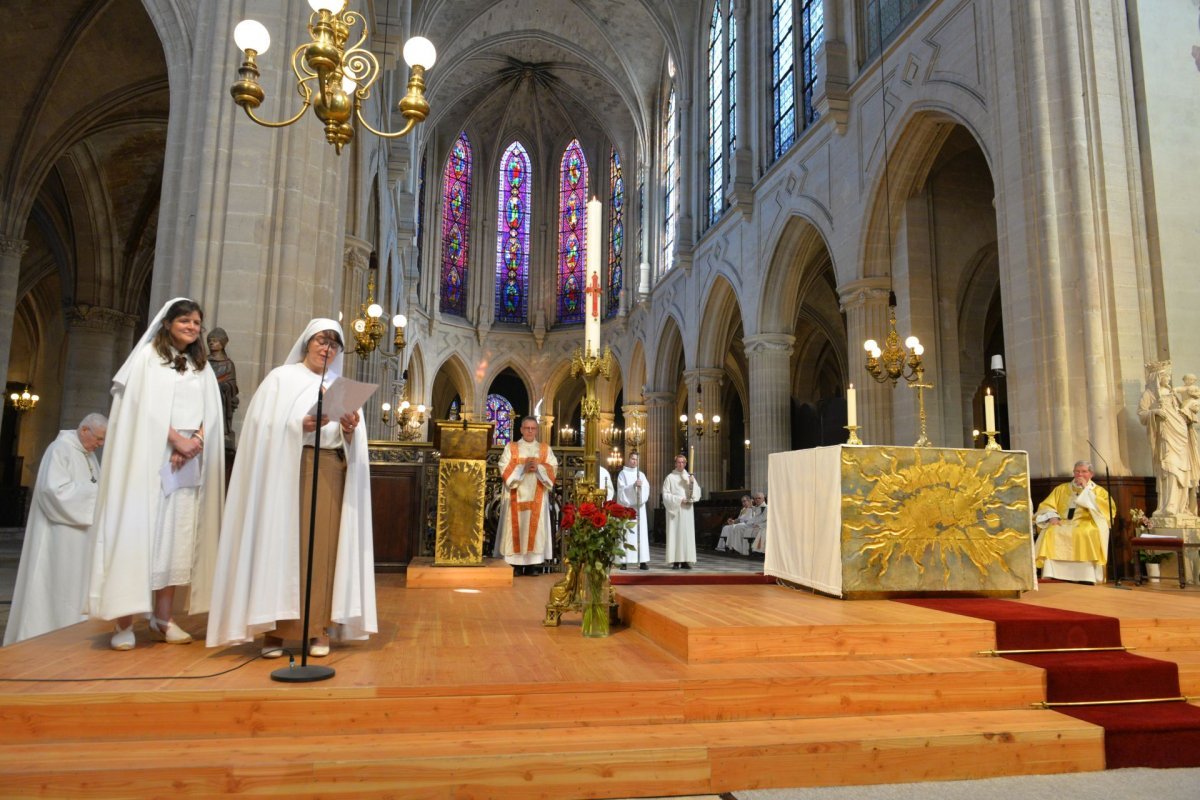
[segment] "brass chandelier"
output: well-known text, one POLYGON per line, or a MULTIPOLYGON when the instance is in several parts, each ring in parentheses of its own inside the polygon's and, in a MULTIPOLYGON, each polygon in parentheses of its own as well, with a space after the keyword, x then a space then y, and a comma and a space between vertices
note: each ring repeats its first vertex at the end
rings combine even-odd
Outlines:
POLYGON ((270 35, 263 23, 250 19, 244 20, 235 27, 234 40, 246 57, 239 70, 239 78, 230 89, 234 100, 255 123, 272 128, 286 127, 298 121, 311 106, 324 125, 326 138, 339 155, 343 146, 352 141, 357 124, 379 137, 402 138, 427 117, 430 107, 424 96, 425 72, 435 64, 436 51, 430 40, 419 36, 410 38, 404 45, 403 56, 411 69, 406 95, 397 106, 407 122, 402 130, 387 133, 372 127, 363 117, 362 108, 381 72, 377 57, 364 47, 369 33, 363 14, 345 8, 347 0, 307 0, 312 11, 307 25, 311 41, 300 45, 291 53, 291 64, 303 104, 293 117, 280 121, 263 120, 254 113, 266 95, 258 81, 260 75, 256 58, 266 52, 270 44, 270 35), (347 48, 350 33, 360 25, 362 30, 357 41, 347 48))

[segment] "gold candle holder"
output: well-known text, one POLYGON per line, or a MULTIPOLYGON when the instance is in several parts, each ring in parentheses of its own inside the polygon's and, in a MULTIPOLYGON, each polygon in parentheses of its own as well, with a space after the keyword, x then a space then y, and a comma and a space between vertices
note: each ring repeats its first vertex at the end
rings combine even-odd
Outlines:
POLYGON ((849 437, 845 443, 849 445, 861 445, 864 443, 858 438, 857 431, 860 426, 855 425, 842 426, 849 431, 849 437))
POLYGON ((1002 450, 1001 445, 995 439, 999 432, 993 430, 980 432, 987 436, 987 443, 984 447, 985 451, 998 451, 1002 450))

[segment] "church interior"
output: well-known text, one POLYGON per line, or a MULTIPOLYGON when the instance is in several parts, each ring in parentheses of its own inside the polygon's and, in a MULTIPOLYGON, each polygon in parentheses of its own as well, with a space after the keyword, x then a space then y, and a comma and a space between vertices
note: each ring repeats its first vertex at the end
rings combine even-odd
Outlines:
MULTIPOLYGON (((624 797, 1097 770, 1120 759, 1101 722, 1041 708, 1046 682, 1040 665, 991 657, 993 621, 879 599, 849 602, 765 584, 637 584, 616 587, 614 636, 599 642, 579 638, 576 619, 541 625, 552 573, 471 594, 406 585, 407 566, 434 553, 438 489, 437 420, 493 422, 488 496, 499 491, 498 455, 529 414, 559 458, 564 499, 592 456, 611 469, 635 450, 648 477, 652 536, 662 539, 662 482, 683 452, 705 496, 697 505, 697 541, 709 549, 743 493, 766 492, 772 454, 839 445, 856 436, 866 445, 981 450, 992 442, 1027 455, 1027 488, 1035 503, 1087 459, 1117 502, 1112 578, 1135 579, 1130 508, 1154 509, 1158 459, 1138 407, 1155 365, 1200 372, 1200 283, 1191 264, 1200 243, 1200 184, 1192 164, 1200 135, 1200 7, 1195 0, 1000 0, 350 0, 379 73, 355 118, 338 129, 304 108, 291 60, 311 38, 309 4, 279 0, 19 0, 0 32, 19 56, 0 116, 0 374, 7 376, 0 430, 0 529, 20 528, 43 450, 88 413, 108 411, 112 376, 167 298, 189 296, 204 308, 204 328, 224 330, 241 400, 225 447, 232 462, 246 403, 313 316, 343 321, 348 376, 381 385, 367 406, 381 635, 339 653, 337 681, 284 691, 237 665, 254 649, 152 648, 136 666, 107 651, 105 627, 91 621, 0 651, 0 676, 74 679, 74 684, 5 683, 0 691, 0 775, 27 796, 140 794, 178 787, 231 794, 284 786, 334 795, 624 797), (595 383, 596 414, 572 362, 594 308, 612 369, 595 383), (130 744, 163 740, 163 774, 136 777, 130 744), (270 30, 271 45, 248 57, 233 32, 248 17, 270 30), (240 109, 230 91, 254 61, 262 105, 240 109), (423 70, 405 63, 413 36, 434 43, 423 70), (425 110, 406 128, 414 74, 421 74, 425 110), (311 736, 285 736, 316 714, 329 723, 311 736), (87 676, 156 675, 121 687, 87 676)), ((1200 696, 1200 609, 1193 566, 1176 563, 1181 580, 1120 592, 1065 583, 1044 585, 1022 602, 1071 615, 1110 614, 1122 622, 1116 644, 1178 665, 1175 699, 1200 696)))

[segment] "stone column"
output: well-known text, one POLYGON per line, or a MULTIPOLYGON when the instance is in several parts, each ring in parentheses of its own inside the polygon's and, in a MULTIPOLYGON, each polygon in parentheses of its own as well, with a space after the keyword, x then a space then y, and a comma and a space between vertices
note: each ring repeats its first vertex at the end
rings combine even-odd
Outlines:
POLYGON ((703 496, 707 498, 712 491, 723 489, 725 473, 723 465, 722 435, 713 435, 710 422, 712 414, 721 414, 720 399, 725 370, 718 368, 699 368, 683 372, 683 377, 689 391, 688 413, 690 434, 688 441, 689 450, 694 452, 695 464, 689 463, 689 469, 693 471, 703 490, 703 496), (705 422, 705 433, 701 437, 695 434, 694 420, 697 410, 703 410, 705 422))
POLYGON ((647 441, 641 450, 641 469, 647 476, 650 486, 647 502, 648 512, 660 505, 661 487, 666 477, 674 468, 673 461, 675 454, 675 433, 677 422, 675 418, 675 392, 649 392, 644 397, 647 410, 647 441))
MULTIPOLYGON (((255 125, 228 97, 238 53, 232 42, 232 30, 244 14, 244 3, 192 3, 190 17, 181 18, 172 1, 146 0, 147 11, 160 31, 170 75, 170 108, 151 302, 153 308, 177 293, 198 299, 210 319, 217 319, 239 346, 237 364, 242 397, 249 397, 267 371, 280 364, 304 325, 315 316, 337 317, 340 307, 349 155, 339 156, 325 140, 323 127, 310 110, 292 126, 276 129, 255 125)), ((295 79, 286 56, 308 36, 294 3, 275 0, 255 2, 254 15, 272 33, 271 49, 258 59, 265 100, 257 112, 263 119, 278 120, 291 116, 298 107, 295 79)), ((360 128, 349 148, 379 148, 380 141, 360 128)))
POLYGON ((540 441, 552 444, 557 441, 554 437, 554 424, 555 416, 551 414, 542 414, 539 418, 539 437, 540 441))
POLYGON ((0 379, 7 380, 18 286, 22 256, 28 248, 28 241, 18 238, 0 235, 0 379))
POLYGON ((744 342, 748 362, 749 382, 749 427, 751 444, 747 489, 767 492, 768 458, 770 454, 791 449, 791 359, 795 337, 788 334, 766 333, 745 337, 744 342))
POLYGON ((753 118, 750 111, 755 90, 752 74, 754 63, 750 55, 750 44, 757 38, 752 28, 748 2, 740 2, 735 6, 734 17, 737 26, 736 81, 737 102, 734 114, 736 124, 737 138, 730 171, 732 194, 732 204, 748 219, 753 212, 753 192, 754 176, 753 152, 751 145, 753 138, 753 118))
POLYGON ((857 410, 860 439, 866 444, 889 445, 895 443, 893 423, 893 389, 889 383, 877 383, 865 369, 866 355, 861 344, 868 339, 875 339, 881 346, 889 331, 888 302, 890 287, 890 277, 883 276, 865 278, 842 285, 838 289, 841 308, 846 315, 847 327, 849 382, 857 387, 857 410))
POLYGON ((60 429, 74 428, 87 413, 98 412, 108 415, 111 405, 110 389, 112 377, 128 354, 128 349, 121 354, 116 347, 118 337, 131 331, 137 318, 114 309, 80 304, 67 307, 64 311, 67 333, 62 402, 60 406, 60 429))

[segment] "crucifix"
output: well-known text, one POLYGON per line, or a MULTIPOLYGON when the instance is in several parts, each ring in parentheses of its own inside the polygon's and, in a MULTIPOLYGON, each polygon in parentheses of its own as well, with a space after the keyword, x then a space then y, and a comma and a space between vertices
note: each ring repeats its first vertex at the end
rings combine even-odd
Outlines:
POLYGON ((591 296, 592 305, 591 316, 598 318, 600 314, 599 306, 601 293, 598 274, 593 271, 590 276, 590 283, 585 289, 585 294, 591 296))

